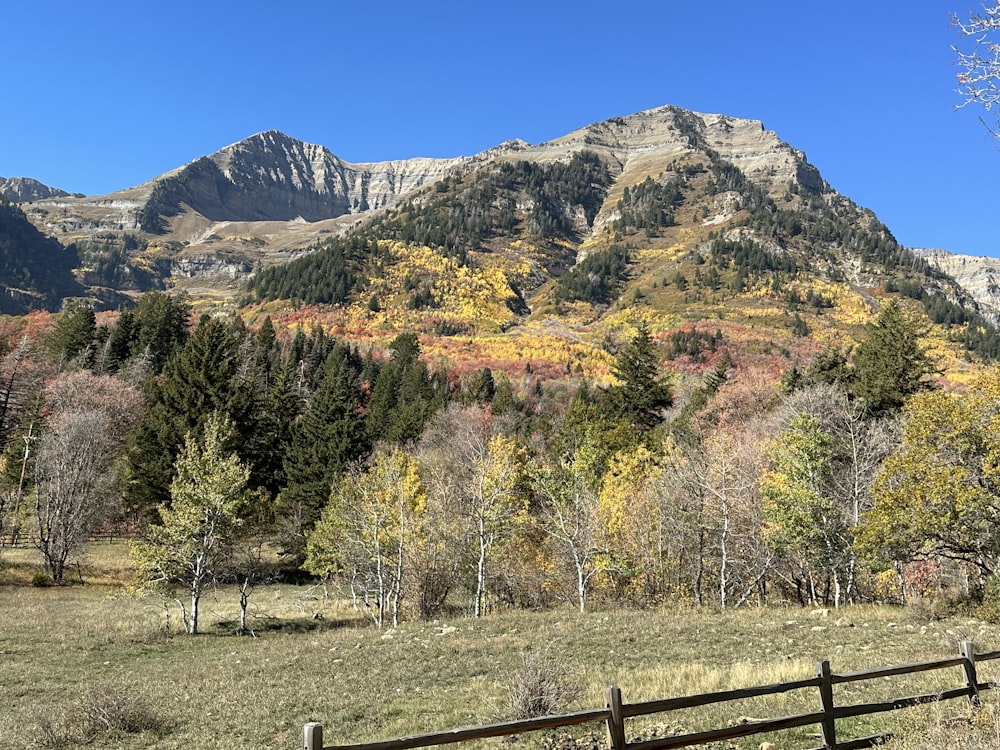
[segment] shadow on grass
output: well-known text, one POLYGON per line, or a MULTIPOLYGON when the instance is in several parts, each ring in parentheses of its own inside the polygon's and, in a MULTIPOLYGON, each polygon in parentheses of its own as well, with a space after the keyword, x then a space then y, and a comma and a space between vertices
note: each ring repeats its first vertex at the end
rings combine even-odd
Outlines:
MULTIPOLYGON (((254 617, 250 623, 246 634, 260 635, 270 633, 290 633, 294 634, 319 632, 362 627, 367 625, 366 621, 354 618, 350 619, 331 619, 307 617, 289 618, 280 618, 254 617)), ((216 627, 218 631, 230 634, 239 632, 239 623, 235 620, 225 620, 217 623, 216 627)))

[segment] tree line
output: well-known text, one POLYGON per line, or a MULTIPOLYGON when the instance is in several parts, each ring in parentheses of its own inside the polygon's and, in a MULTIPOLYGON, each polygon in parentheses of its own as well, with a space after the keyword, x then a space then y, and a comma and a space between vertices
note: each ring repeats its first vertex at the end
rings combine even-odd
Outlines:
POLYGON ((345 589, 379 626, 407 617, 435 617, 451 605, 481 616, 498 607, 539 607, 569 601, 582 610, 595 600, 638 605, 674 601, 727 607, 777 601, 842 603, 892 597, 914 582, 907 565, 931 560, 943 576, 956 559, 976 572, 973 589, 986 590, 1000 556, 1000 540, 988 522, 996 502, 992 465, 997 375, 968 396, 933 389, 934 362, 921 343, 921 328, 901 305, 888 303, 853 349, 827 351, 802 371, 790 370, 778 388, 762 392, 724 358, 699 386, 678 393, 677 379, 662 367, 668 342, 642 325, 618 351, 609 385, 537 383, 531 387, 485 368, 463 378, 427 366, 414 333, 399 334, 384 351, 363 351, 316 328, 280 334, 267 319, 253 331, 236 317, 203 317, 193 324, 184 299, 152 292, 106 329, 83 308, 71 308, 40 338, 23 337, 0 359, 0 435, 4 443, 0 499, 0 537, 21 534, 38 546, 51 580, 67 581, 67 566, 90 531, 107 523, 137 523, 135 562, 142 581, 186 590, 184 617, 190 631, 198 630, 198 603, 206 587, 219 579, 238 583, 245 626, 247 600, 264 577, 263 550, 278 548, 288 571, 296 567, 345 589), (906 508, 915 498, 927 508, 915 516, 906 508), (955 451, 960 452, 964 475, 955 474, 955 451))

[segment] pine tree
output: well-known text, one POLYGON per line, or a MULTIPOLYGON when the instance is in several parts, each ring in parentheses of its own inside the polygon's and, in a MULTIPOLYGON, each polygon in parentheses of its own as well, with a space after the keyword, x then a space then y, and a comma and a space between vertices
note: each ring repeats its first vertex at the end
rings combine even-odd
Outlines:
POLYGON ((306 409, 292 427, 290 447, 284 462, 287 484, 278 497, 278 513, 283 522, 283 545, 285 552, 300 560, 305 548, 305 536, 318 519, 329 497, 333 483, 350 463, 370 453, 372 443, 364 427, 359 381, 360 360, 342 343, 332 351, 323 367, 323 376, 306 409))
POLYGON ((629 421, 641 431, 648 430, 663 422, 665 410, 673 403, 669 386, 661 375, 654 343, 647 325, 641 323, 635 336, 619 354, 612 371, 619 384, 609 387, 605 394, 610 417, 629 421))
POLYGON ((875 323, 867 325, 868 335, 855 352, 853 360, 854 379, 851 388, 852 394, 863 402, 869 414, 882 414, 899 410, 910 396, 932 387, 926 376, 937 372, 935 364, 920 341, 921 331, 912 317, 907 316, 895 300, 884 305, 875 323))

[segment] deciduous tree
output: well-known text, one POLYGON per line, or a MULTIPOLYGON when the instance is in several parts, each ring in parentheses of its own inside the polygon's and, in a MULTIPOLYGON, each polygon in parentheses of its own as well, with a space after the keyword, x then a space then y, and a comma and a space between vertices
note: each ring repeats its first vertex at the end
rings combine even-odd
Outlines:
POLYGON ((490 572, 494 554, 502 542, 511 534, 526 510, 528 500, 523 450, 514 439, 505 436, 502 423, 482 408, 469 407, 461 409, 448 409, 434 419, 420 449, 435 464, 446 464, 452 473, 451 490, 457 493, 457 505, 462 515, 472 546, 470 557, 473 567, 473 614, 478 617, 486 612, 490 572))
POLYGON ((967 395, 938 391, 916 395, 905 407, 902 443, 884 464, 874 486, 874 506, 865 516, 859 532, 859 545, 866 554, 878 560, 902 562, 938 557, 967 562, 986 576, 995 572, 1000 555, 1000 525, 995 521, 1000 513, 1000 372, 995 371, 973 383, 967 395))
POLYGON ((787 429, 769 443, 767 450, 770 466, 764 471, 761 481, 762 506, 765 521, 764 536, 768 545, 780 555, 795 559, 797 566, 805 572, 809 585, 810 602, 817 599, 816 573, 823 573, 833 578, 834 604, 840 605, 843 572, 846 568, 850 543, 848 520, 837 506, 832 496, 833 451, 832 438, 822 430, 818 419, 807 415, 801 415, 792 419, 787 429))
POLYGON ((377 453, 367 467, 353 466, 335 486, 330 501, 316 525, 307 537, 306 570, 325 577, 341 571, 348 579, 355 597, 360 595, 376 627, 382 627, 390 618, 394 627, 398 623, 408 565, 414 557, 410 547, 416 543, 419 520, 426 503, 416 460, 397 448, 377 453))
MULTIPOLYGON (((1000 4, 982 5, 982 13, 971 13, 966 19, 953 14, 952 21, 963 36, 971 42, 965 46, 953 45, 959 69, 957 76, 959 92, 963 99, 959 107, 974 104, 981 106, 995 120, 994 109, 1000 102, 1000 30, 1000 4)), ((984 121, 986 126, 994 136, 999 137, 994 127, 984 121)))
POLYGON ((77 372, 59 377, 46 389, 46 400, 50 410, 39 443, 34 468, 35 517, 37 524, 36 545, 42 554, 47 572, 56 583, 64 580, 66 563, 71 554, 78 552, 87 535, 113 514, 115 494, 113 465, 126 432, 140 410, 140 399, 137 392, 122 382, 109 377, 77 372))
POLYGON ((591 580, 602 570, 598 562, 603 550, 599 546, 598 499, 590 456, 593 448, 586 443, 571 456, 566 456, 533 465, 531 472, 532 484, 538 504, 536 521, 556 547, 561 558, 569 563, 574 577, 574 587, 577 605, 581 614, 585 611, 591 580))
POLYGON ((176 462, 176 475, 170 486, 171 503, 158 506, 160 524, 150 526, 146 539, 133 545, 133 555, 140 574, 148 581, 167 585, 178 584, 187 592, 189 608, 181 604, 186 630, 193 635, 199 633, 199 607, 202 596, 230 559, 243 512, 251 501, 253 493, 249 488, 250 471, 230 448, 234 436, 232 424, 218 411, 209 415, 202 432, 189 431, 176 462))

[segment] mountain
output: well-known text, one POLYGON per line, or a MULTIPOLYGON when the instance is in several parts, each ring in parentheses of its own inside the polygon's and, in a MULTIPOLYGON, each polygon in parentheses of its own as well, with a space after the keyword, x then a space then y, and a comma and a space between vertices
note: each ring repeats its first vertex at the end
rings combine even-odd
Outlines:
POLYGON ((301 320, 304 315, 377 342, 406 327, 433 338, 444 357, 462 336, 498 338, 470 356, 489 359, 489 347, 516 346, 518 356, 497 357, 498 363, 523 359, 531 342, 545 340, 561 352, 560 368, 607 368, 608 358, 637 319, 648 318, 665 337, 688 325, 675 347, 696 368, 712 360, 698 352, 729 336, 774 371, 856 338, 882 298, 897 298, 922 311, 955 362, 970 351, 993 358, 1000 350, 989 312, 944 270, 900 245, 875 215, 834 190, 802 153, 757 121, 666 106, 589 125, 542 144, 511 140, 474 156, 351 164, 327 150, 272 130, 255 135, 133 188, 103 196, 38 200, 22 207, 35 226, 77 254, 76 278, 96 305, 117 304, 115 295, 165 287, 188 292, 196 301, 215 306, 249 298, 254 313, 301 320))
POLYGON ((267 131, 227 147, 208 157, 204 157, 154 181, 151 194, 140 213, 139 226, 147 232, 161 232, 167 229, 164 219, 178 214, 186 207, 212 222, 244 222, 301 220, 312 222, 360 213, 392 204, 402 195, 438 178, 465 159, 420 159, 364 164, 348 164, 323 147, 301 142, 276 131, 267 131))
POLYGON ((387 206, 476 157, 449 159, 426 158, 353 164, 343 161, 321 146, 304 143, 273 130, 249 137, 140 185, 102 196, 75 196, 41 199, 22 207, 38 229, 79 250, 83 266, 100 270, 91 282, 133 292, 148 288, 181 288, 218 299, 233 294, 254 269, 284 260, 327 235, 338 234, 364 214, 387 206))
MULTIPOLYGON (((71 196, 71 194, 57 188, 50 187, 34 179, 21 177, 6 178, 0 177, 0 195, 14 203, 23 203, 41 200, 71 196)), ((82 194, 72 194, 75 197, 83 197, 82 194)))
POLYGON ((666 336, 687 329, 675 347, 695 360, 722 338, 743 337, 742 353, 757 352, 760 365, 779 370, 828 346, 849 346, 885 298, 898 298, 921 313, 955 362, 971 351, 990 359, 1000 353, 996 330, 976 301, 955 280, 900 244, 874 214, 833 190, 802 154, 758 122, 664 107, 594 124, 547 143, 512 147, 489 158, 464 164, 340 236, 321 242, 310 254, 259 272, 252 281, 252 294, 269 314, 304 304, 333 306, 321 315, 331 326, 377 337, 379 331, 409 329, 432 335, 535 339, 558 330, 564 341, 587 342, 591 367, 597 367, 594 349, 603 340, 610 351, 636 319, 645 319, 666 336))
POLYGON ((76 253, 53 239, 45 236, 32 225, 18 206, 0 196, 0 314, 22 314, 37 309, 59 310, 64 298, 82 295, 83 289, 72 274, 77 262, 76 253))

